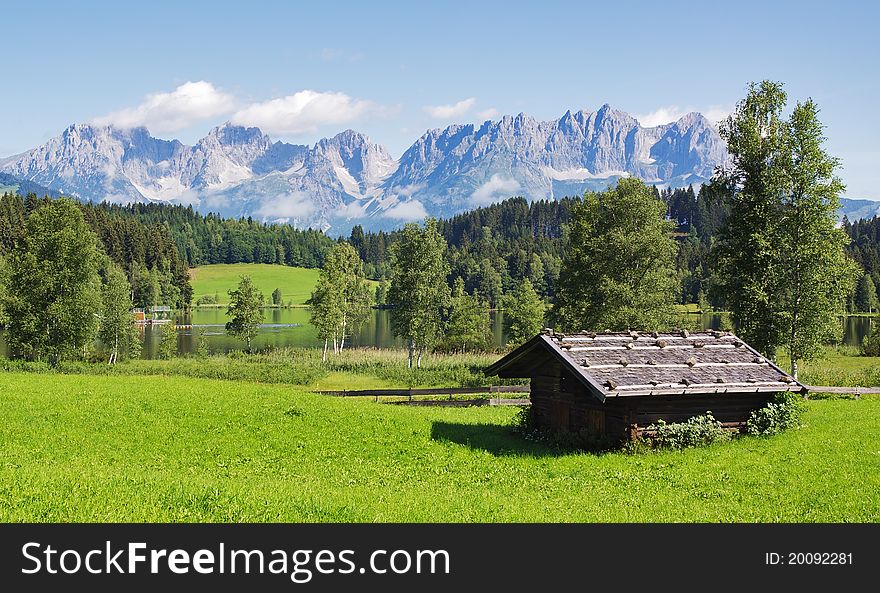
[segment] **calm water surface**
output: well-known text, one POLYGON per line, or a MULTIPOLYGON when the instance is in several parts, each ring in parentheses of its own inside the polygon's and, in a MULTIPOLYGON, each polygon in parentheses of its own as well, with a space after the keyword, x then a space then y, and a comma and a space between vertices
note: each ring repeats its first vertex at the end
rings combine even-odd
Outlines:
MULTIPOLYGON (((315 328, 309 324, 309 309, 303 308, 275 309, 265 309, 264 323, 254 343, 256 349, 287 346, 300 347, 319 347, 322 343, 317 337, 315 328)), ((224 308, 197 309, 186 315, 178 315, 176 320, 179 324, 192 325, 192 329, 178 329, 179 352, 184 353, 194 352, 200 339, 206 340, 210 352, 221 352, 244 349, 244 343, 227 335, 224 327, 227 319, 224 308)), ((353 336, 347 343, 355 347, 361 346, 385 348, 406 346, 402 340, 393 336, 391 331, 389 310, 374 310, 372 315, 357 336, 353 336)), ((872 323, 878 323, 873 318, 851 316, 842 319, 841 328, 843 343, 857 346, 871 330, 872 323)), ((143 357, 148 358, 154 356, 164 326, 147 326, 143 328, 144 346, 143 357)), ((494 312, 490 315, 494 346, 501 347, 505 341, 503 329, 503 312, 494 312)), ((722 321, 720 314, 688 315, 692 319, 699 318, 699 323, 703 329, 720 329, 722 321)), ((0 330, 0 355, 5 355, 6 349, 2 330, 0 330)))

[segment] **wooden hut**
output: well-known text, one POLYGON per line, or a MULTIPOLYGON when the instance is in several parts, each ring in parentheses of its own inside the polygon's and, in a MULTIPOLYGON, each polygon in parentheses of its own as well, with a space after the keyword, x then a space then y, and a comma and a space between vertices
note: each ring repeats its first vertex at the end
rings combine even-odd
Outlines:
POLYGON ((730 332, 620 333, 589 333, 563 334, 545 330, 488 368, 485 374, 531 379, 531 415, 536 426, 561 432, 586 433, 616 442, 635 439, 650 425, 658 421, 681 422, 709 411, 726 427, 742 429, 753 411, 764 406, 779 392, 806 392, 806 388, 730 332))

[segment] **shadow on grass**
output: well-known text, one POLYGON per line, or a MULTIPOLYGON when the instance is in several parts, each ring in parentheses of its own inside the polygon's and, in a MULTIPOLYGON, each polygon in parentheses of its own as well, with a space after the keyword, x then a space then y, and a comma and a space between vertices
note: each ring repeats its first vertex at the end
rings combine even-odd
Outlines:
POLYGON ((484 451, 496 456, 556 457, 576 453, 576 449, 566 448, 548 443, 538 442, 528 440, 514 432, 511 426, 492 424, 466 424, 435 421, 432 425, 431 434, 432 440, 440 442, 450 442, 466 446, 472 449, 484 451))

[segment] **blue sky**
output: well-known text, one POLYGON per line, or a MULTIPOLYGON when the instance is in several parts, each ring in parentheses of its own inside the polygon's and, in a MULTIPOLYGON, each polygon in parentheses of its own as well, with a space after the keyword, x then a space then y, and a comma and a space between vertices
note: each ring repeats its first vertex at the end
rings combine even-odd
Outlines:
POLYGON ((843 159, 847 196, 880 199, 880 126, 875 112, 880 90, 876 28, 880 11, 872 2, 644 2, 413 2, 252 2, 88 2, 45 4, 35 1, 4 6, 3 16, 5 49, 2 70, 7 89, 0 100, 0 156, 34 148, 73 122, 100 121, 146 125, 157 136, 192 143, 215 125, 229 119, 260 125, 275 138, 308 143, 350 127, 366 133, 397 156, 427 129, 523 112, 542 119, 558 118, 568 109, 596 109, 605 102, 636 115, 644 123, 661 123, 691 109, 720 117, 743 96, 748 82, 768 78, 784 82, 791 101, 811 97, 819 104, 831 153, 843 159))

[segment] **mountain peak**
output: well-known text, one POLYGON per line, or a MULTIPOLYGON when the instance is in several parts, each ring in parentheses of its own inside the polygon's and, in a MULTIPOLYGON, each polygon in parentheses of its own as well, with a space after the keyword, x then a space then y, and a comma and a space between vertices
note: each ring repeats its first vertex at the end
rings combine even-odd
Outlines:
POLYGON ((41 147, 0 161, 0 172, 89 200, 192 202, 202 211, 237 217, 250 216, 265 220, 284 220, 325 229, 366 216, 371 228, 392 228, 404 221, 429 215, 443 216, 519 194, 533 199, 552 199, 604 188, 618 178, 629 175, 670 188, 707 180, 715 167, 726 159, 726 147, 714 127, 700 113, 688 113, 672 124, 647 129, 631 116, 604 103, 597 111, 568 110, 557 120, 541 121, 522 112, 479 124, 455 124, 427 131, 395 161, 385 149, 362 133, 349 128, 309 146, 274 142, 258 128, 227 122, 214 128, 193 146, 155 138, 144 128, 122 129, 94 123, 73 124, 41 147))

